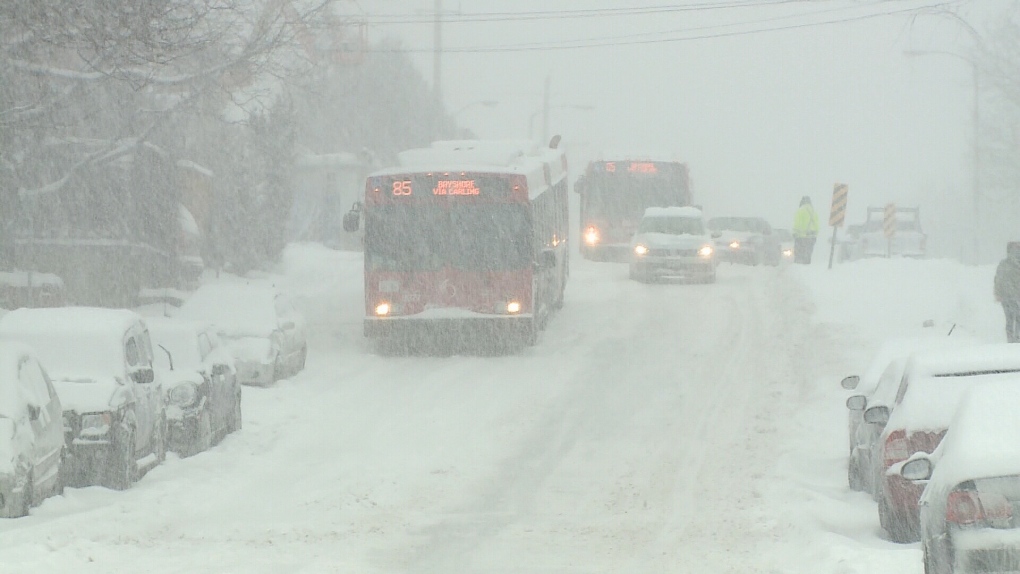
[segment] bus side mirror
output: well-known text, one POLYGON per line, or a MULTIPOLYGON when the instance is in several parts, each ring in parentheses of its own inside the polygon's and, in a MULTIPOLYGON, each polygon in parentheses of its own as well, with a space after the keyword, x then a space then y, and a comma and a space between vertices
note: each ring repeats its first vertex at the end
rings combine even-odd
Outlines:
POLYGON ((356 211, 353 210, 346 213, 343 217, 343 229, 347 232, 355 232, 359 230, 360 214, 356 211))

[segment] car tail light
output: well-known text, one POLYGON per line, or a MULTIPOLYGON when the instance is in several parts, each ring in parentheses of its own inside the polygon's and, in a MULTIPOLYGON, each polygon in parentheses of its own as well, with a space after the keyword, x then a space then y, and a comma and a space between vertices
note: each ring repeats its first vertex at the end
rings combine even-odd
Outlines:
POLYGON ((911 455, 908 441, 904 430, 896 430, 889 434, 884 447, 884 455, 885 467, 887 468, 908 458, 911 455))
POLYGON ((975 525, 984 526, 989 525, 993 526, 998 525, 1008 526, 1012 518, 1012 505, 1002 494, 994 493, 980 493, 973 491, 954 491, 949 494, 947 503, 946 516, 947 522, 963 526, 975 525))

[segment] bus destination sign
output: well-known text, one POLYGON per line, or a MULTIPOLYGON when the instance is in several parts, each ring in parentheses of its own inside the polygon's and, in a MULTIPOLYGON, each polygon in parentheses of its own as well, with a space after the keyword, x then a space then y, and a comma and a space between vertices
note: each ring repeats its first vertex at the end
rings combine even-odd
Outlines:
POLYGON ((615 173, 619 171, 623 171, 631 173, 648 174, 656 174, 659 170, 656 162, 640 161, 626 161, 622 162, 608 161, 602 164, 605 172, 611 173, 615 173))
POLYGON ((480 190, 474 180, 438 180, 433 190, 433 195, 442 196, 447 196, 458 195, 465 196, 480 195, 480 190))

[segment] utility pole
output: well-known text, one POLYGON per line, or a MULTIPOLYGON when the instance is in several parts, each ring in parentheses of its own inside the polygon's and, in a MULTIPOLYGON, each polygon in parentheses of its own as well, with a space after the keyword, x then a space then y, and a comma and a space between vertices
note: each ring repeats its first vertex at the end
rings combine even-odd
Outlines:
POLYGON ((435 0, 434 31, 434 53, 433 76, 433 87, 436 100, 442 104, 441 69, 442 45, 442 0, 435 0))
POLYGON ((980 264, 981 260, 980 253, 980 231, 981 227, 980 209, 981 187, 981 141, 980 136, 981 132, 980 117, 980 76, 978 63, 969 61, 973 68, 973 103, 972 118, 974 134, 972 139, 973 145, 973 200, 974 234, 973 238, 974 244, 974 264, 980 264))
POLYGON ((550 101, 550 97, 551 75, 547 75, 544 84, 543 109, 543 116, 542 139, 543 143, 547 142, 549 138, 550 101))

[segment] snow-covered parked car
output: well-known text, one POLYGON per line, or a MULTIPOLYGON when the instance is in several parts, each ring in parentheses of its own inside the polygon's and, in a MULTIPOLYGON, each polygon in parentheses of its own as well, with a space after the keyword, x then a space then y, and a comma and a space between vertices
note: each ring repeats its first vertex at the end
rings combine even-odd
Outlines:
POLYGON ((147 327, 139 315, 131 311, 89 308, 55 308, 51 309, 19 309, 6 314, 0 321, 0 339, 22 341, 34 349, 49 372, 63 408, 63 422, 67 454, 64 465, 67 484, 72 486, 99 484, 118 489, 126 489, 144 472, 162 462, 165 456, 165 409, 160 382, 155 376, 152 362, 153 354, 147 327))
POLYGON ((64 438, 61 403, 44 369, 28 347, 18 342, 0 341, 0 516, 13 517, 26 516, 31 507, 46 498, 62 491, 61 465, 64 453, 64 438))
POLYGON ((179 318, 215 324, 221 338, 226 342, 234 357, 237 377, 243 384, 268 385, 281 378, 300 372, 304 368, 307 352, 303 317, 294 307, 286 294, 273 286, 235 283, 217 283, 202 286, 183 304, 175 316, 179 318))
POLYGON ((693 207, 653 207, 646 210, 631 241, 632 259, 630 265, 630 279, 645 281, 665 277, 677 277, 714 283, 716 275, 715 250, 700 210, 693 207))
POLYGON ((719 236, 714 239, 718 260, 723 261, 751 265, 769 264, 778 266, 781 256, 778 238, 773 234, 771 226, 766 220, 760 217, 716 217, 708 220, 708 229, 719 236))
POLYGON ((909 358, 914 352, 957 348, 967 344, 974 344, 974 340, 966 337, 943 337, 932 336, 892 339, 883 343, 863 375, 845 377, 841 384, 845 388, 856 392, 845 401, 848 411, 848 434, 849 440, 848 481, 850 488, 875 494, 874 485, 879 483, 876 479, 871 455, 884 428, 884 423, 869 423, 864 420, 864 409, 877 406, 890 407, 893 403, 909 358))
POLYGON ((242 424, 241 401, 241 387, 237 380, 233 356, 219 340, 215 328, 210 324, 167 318, 151 318, 147 321, 155 351, 155 365, 162 378, 164 395, 167 405, 168 437, 168 449, 186 457, 207 449, 230 433, 240 429, 242 424))
POLYGON ((935 351, 915 354, 909 360, 898 389, 890 415, 889 407, 877 406, 865 410, 865 421, 878 424, 885 418, 885 426, 879 439, 876 466, 880 471, 879 515, 881 524, 893 540, 903 542, 916 540, 919 532, 918 502, 923 488, 899 475, 898 465, 918 452, 931 453, 939 445, 964 394, 969 388, 981 383, 1005 380, 1020 386, 1020 345, 998 344, 966 347, 953 351, 935 351))
POLYGON ((1020 386, 1012 380, 978 385, 967 392, 952 420, 945 439, 931 456, 919 453, 901 467, 903 478, 926 484, 920 500, 920 517, 924 572, 928 574, 949 574, 957 572, 1015 572, 1020 570, 1020 419, 1016 412, 1020 399, 1020 386))

